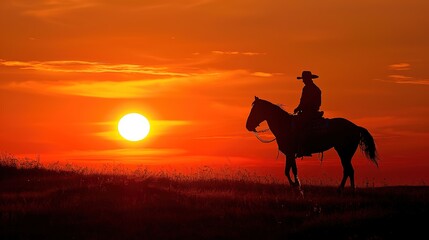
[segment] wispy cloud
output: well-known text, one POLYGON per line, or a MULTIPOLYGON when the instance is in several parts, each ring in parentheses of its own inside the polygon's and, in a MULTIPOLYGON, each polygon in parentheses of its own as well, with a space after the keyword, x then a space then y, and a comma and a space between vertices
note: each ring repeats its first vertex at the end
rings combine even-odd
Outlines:
POLYGON ((413 79, 412 77, 401 75, 391 75, 387 76, 391 79, 402 80, 404 80, 404 81, 413 79))
POLYGON ((74 80, 48 81, 43 80, 15 81, 3 84, 0 87, 4 89, 22 91, 35 92, 43 94, 49 94, 72 95, 103 98, 142 98, 153 97, 165 94, 169 94, 173 93, 177 95, 182 94, 185 88, 191 88, 203 84, 207 86, 212 85, 221 86, 231 84, 245 84, 249 82, 237 80, 237 78, 242 79, 245 75, 249 76, 249 72, 243 71, 219 72, 213 72, 201 73, 183 76, 174 76, 141 80, 124 80, 120 81, 100 80, 72 81, 74 80), (231 79, 236 79, 232 83, 231 79))
POLYGON ((47 20, 57 16, 59 16, 71 11, 92 7, 93 7, 99 4, 95 1, 91 0, 40 0, 31 1, 16 0, 14 3, 15 7, 21 9, 22 13, 25 15, 33 16, 34 17, 47 20))
POLYGON ((161 92, 171 89, 172 85, 176 86, 181 79, 177 78, 167 78, 169 79, 146 80, 124 81, 84 81, 80 82, 74 81, 62 81, 61 83, 49 81, 35 81, 13 82, 3 87, 12 90, 17 90, 30 91, 48 94, 60 94, 92 97, 105 98, 134 98, 151 97, 155 96, 161 92))
POLYGON ((18 80, 9 79, 0 83, 0 88, 5 89, 19 91, 35 92, 41 94, 50 94, 71 95, 104 98, 147 98, 159 96, 164 94, 180 96, 182 94, 189 94, 193 92, 196 86, 201 86, 205 90, 214 88, 219 89, 222 87, 233 88, 254 83, 260 81, 260 78, 269 78, 279 74, 259 71, 252 71, 240 69, 232 70, 211 70, 193 69, 194 72, 176 71, 167 67, 160 67, 146 66, 135 64, 112 64, 97 62, 72 60, 50 61, 9 61, 0 59, 0 68, 14 68, 23 71, 36 71, 42 73, 37 75, 38 80, 34 79, 28 80, 24 79, 18 80), (53 81, 49 73, 58 73, 58 76, 53 81), (122 74, 120 75, 96 75, 101 73, 122 74), (72 75, 77 72, 80 75, 72 75), (47 76, 46 80, 42 76, 47 76), (121 73, 130 73, 125 75, 121 73))
POLYGON ((425 85, 429 85, 429 79, 417 79, 409 76, 399 75, 389 75, 389 82, 392 82, 400 84, 412 84, 425 85))
POLYGON ((405 70, 409 70, 411 69, 411 65, 408 63, 395 63, 397 64, 392 64, 387 67, 391 70, 401 71, 405 70))
POLYGON ((264 72, 253 72, 251 75, 259 77, 271 77, 275 74, 264 72))
POLYGON ((424 85, 429 85, 429 79, 419 79, 414 77, 403 75, 396 74, 392 74, 387 76, 389 77, 386 79, 375 79, 375 80, 383 82, 386 82, 400 84, 405 84, 424 85))
POLYGON ((265 55, 265 53, 253 52, 247 52, 231 51, 221 51, 215 50, 217 51, 212 51, 212 54, 219 55, 235 55, 250 56, 265 55))
POLYGON ((411 70, 411 64, 402 62, 404 63, 397 63, 389 65, 388 66, 389 70, 395 71, 394 74, 387 75, 387 79, 374 79, 383 82, 387 82, 399 84, 404 84, 425 85, 429 85, 429 79, 423 78, 418 78, 411 76, 403 74, 397 74, 397 71, 402 71, 411 70))
POLYGON ((166 67, 155 67, 145 66, 134 64, 110 64, 98 62, 82 61, 70 61, 66 60, 62 61, 14 61, 0 60, 0 66, 12 67, 16 67, 22 69, 39 71, 52 72, 75 73, 136 73, 153 75, 176 76, 189 76, 189 74, 169 71, 166 67))

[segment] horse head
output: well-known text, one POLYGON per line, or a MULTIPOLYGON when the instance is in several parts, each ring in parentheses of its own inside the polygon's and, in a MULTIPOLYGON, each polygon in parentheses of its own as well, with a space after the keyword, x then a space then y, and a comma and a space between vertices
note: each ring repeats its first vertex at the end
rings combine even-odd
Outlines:
POLYGON ((246 126, 247 130, 250 131, 256 132, 256 127, 258 127, 260 123, 266 120, 266 116, 264 105, 265 100, 262 100, 255 96, 255 100, 252 104, 252 108, 249 115, 247 119, 246 126))

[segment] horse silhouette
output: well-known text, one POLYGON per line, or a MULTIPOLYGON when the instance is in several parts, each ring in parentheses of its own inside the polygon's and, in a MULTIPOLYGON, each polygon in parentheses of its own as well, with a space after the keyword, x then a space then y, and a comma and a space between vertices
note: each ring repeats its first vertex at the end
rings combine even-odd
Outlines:
MULTIPOLYGON (((354 176, 354 170, 351 161, 359 145, 366 158, 370 159, 378 168, 376 146, 373 138, 367 129, 357 125, 346 119, 342 118, 323 118, 322 120, 326 123, 323 131, 311 134, 306 142, 306 150, 312 153, 319 153, 334 148, 340 157, 343 170, 343 176, 338 191, 343 190, 348 177, 350 179, 351 189, 355 189, 354 176)), ((247 119, 246 126, 248 131, 256 132, 256 129, 262 121, 267 121, 269 128, 274 135, 280 151, 285 154, 286 158, 285 175, 292 187, 301 187, 298 175, 296 160, 296 155, 299 149, 296 139, 296 132, 294 128, 297 120, 295 115, 290 114, 277 105, 265 100, 255 97, 250 113, 247 119), (292 170, 295 180, 291 180, 290 171, 292 170)))

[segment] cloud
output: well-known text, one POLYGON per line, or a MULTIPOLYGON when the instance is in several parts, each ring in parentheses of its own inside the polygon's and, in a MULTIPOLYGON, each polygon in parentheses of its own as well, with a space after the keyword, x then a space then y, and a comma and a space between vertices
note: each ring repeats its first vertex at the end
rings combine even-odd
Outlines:
POLYGON ((408 63, 398 63, 396 64, 392 64, 388 66, 390 70, 402 71, 405 70, 410 70, 411 65, 408 63))
POLYGON ((409 84, 424 85, 429 85, 429 79, 422 79, 418 80, 414 80, 404 81, 398 80, 400 81, 395 81, 396 83, 401 84, 409 84))
MULTIPOLYGON (((378 79, 376 80, 387 82, 391 82, 399 84, 406 84, 425 85, 429 85, 429 79, 423 79, 405 75, 403 74, 390 74, 386 80, 382 79, 378 79)), ((401 71, 410 70, 412 66, 408 63, 395 63, 397 64, 392 64, 388 66, 390 70, 397 71, 401 71)))
POLYGON ((159 96, 165 94, 174 94, 178 96, 181 94, 187 94, 198 86, 204 86, 203 89, 212 88, 209 86, 215 86, 220 89, 223 86, 248 84, 253 80, 245 79, 245 76, 252 76, 248 71, 241 70, 235 71, 211 72, 193 74, 182 76, 174 76, 148 79, 112 81, 108 80, 59 80, 51 81, 43 80, 15 81, 3 84, 0 87, 4 89, 20 91, 34 92, 44 94, 51 94, 72 95, 103 98, 143 98, 159 96), (188 87, 190 91, 183 91, 188 87))
POLYGON ((389 75, 388 77, 392 79, 401 80, 409 80, 413 79, 412 77, 401 75, 389 75))
POLYGON ((260 72, 253 72, 251 75, 259 77, 272 77, 273 75, 272 73, 260 72))
POLYGON ((416 79, 412 77, 401 75, 389 75, 390 82, 392 82, 400 84, 410 84, 425 85, 429 85, 429 79, 416 79))
POLYGON ((405 84, 424 85, 429 85, 429 79, 419 79, 412 77, 403 75, 399 75, 393 74, 395 75, 390 75, 389 74, 388 79, 376 79, 374 80, 385 82, 400 84, 405 84))
POLYGON ((0 66, 15 67, 26 70, 31 70, 49 72, 76 73, 134 73, 154 75, 175 76, 189 76, 189 74, 169 71, 166 67, 153 67, 145 66, 134 64, 110 64, 97 62, 83 61, 71 61, 67 60, 59 61, 14 61, 0 60, 0 66))
POLYGON ((169 89, 174 85, 176 86, 181 79, 177 78, 170 78, 168 79, 146 80, 124 81, 62 81, 61 83, 50 81, 35 81, 13 82, 3 87, 5 88, 13 90, 33 91, 46 94, 60 94, 92 97, 105 98, 134 98, 151 97, 169 89))
POLYGON ((231 51, 221 51, 215 50, 217 51, 212 51, 212 54, 219 55, 235 55, 250 56, 265 55, 265 53, 251 52, 247 52, 231 51))
POLYGON ((72 11, 96 6, 99 4, 95 1, 89 0, 64 0, 60 1, 56 0, 42 0, 28 1, 18 0, 14 2, 14 6, 20 9, 24 15, 26 15, 46 20, 59 16, 72 11))
POLYGON ((204 70, 196 68, 192 69, 193 72, 175 71, 167 67, 157 67, 134 64, 112 64, 97 62, 72 60, 50 61, 9 61, 0 59, 0 68, 16 68, 23 72, 28 71, 35 71, 43 74, 32 73, 24 74, 27 79, 8 79, 0 83, 0 88, 10 90, 32 92, 43 94, 50 94, 71 95, 102 98, 147 98, 174 94, 176 96, 186 96, 194 94, 201 94, 205 91, 209 94, 218 94, 213 90, 236 89, 246 85, 261 84, 261 78, 270 78, 280 74, 257 71, 251 71, 242 69, 230 70, 204 70), (107 75, 97 75, 103 73, 112 73, 107 75), (54 79, 51 73, 57 73, 54 79), (26 80, 30 77, 35 77, 35 79, 26 80))

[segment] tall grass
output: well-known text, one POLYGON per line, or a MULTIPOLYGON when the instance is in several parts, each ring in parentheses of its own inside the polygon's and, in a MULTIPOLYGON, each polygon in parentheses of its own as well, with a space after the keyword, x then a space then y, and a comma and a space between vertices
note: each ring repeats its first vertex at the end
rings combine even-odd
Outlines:
POLYGON ((21 163, 28 160, 5 156, 0 159, 0 239, 317 239, 389 239, 401 237, 413 238, 425 233, 425 222, 418 220, 429 215, 429 191, 428 187, 368 188, 360 189, 356 192, 345 192, 339 196, 334 187, 306 186, 304 198, 283 182, 268 177, 261 177, 247 171, 233 171, 227 168, 219 172, 207 167, 202 167, 189 174, 175 172, 159 171, 153 172, 143 167, 134 169, 131 175, 123 167, 111 168, 111 172, 94 172, 71 165, 65 166, 58 164, 45 167, 30 159, 30 163, 21 163))

